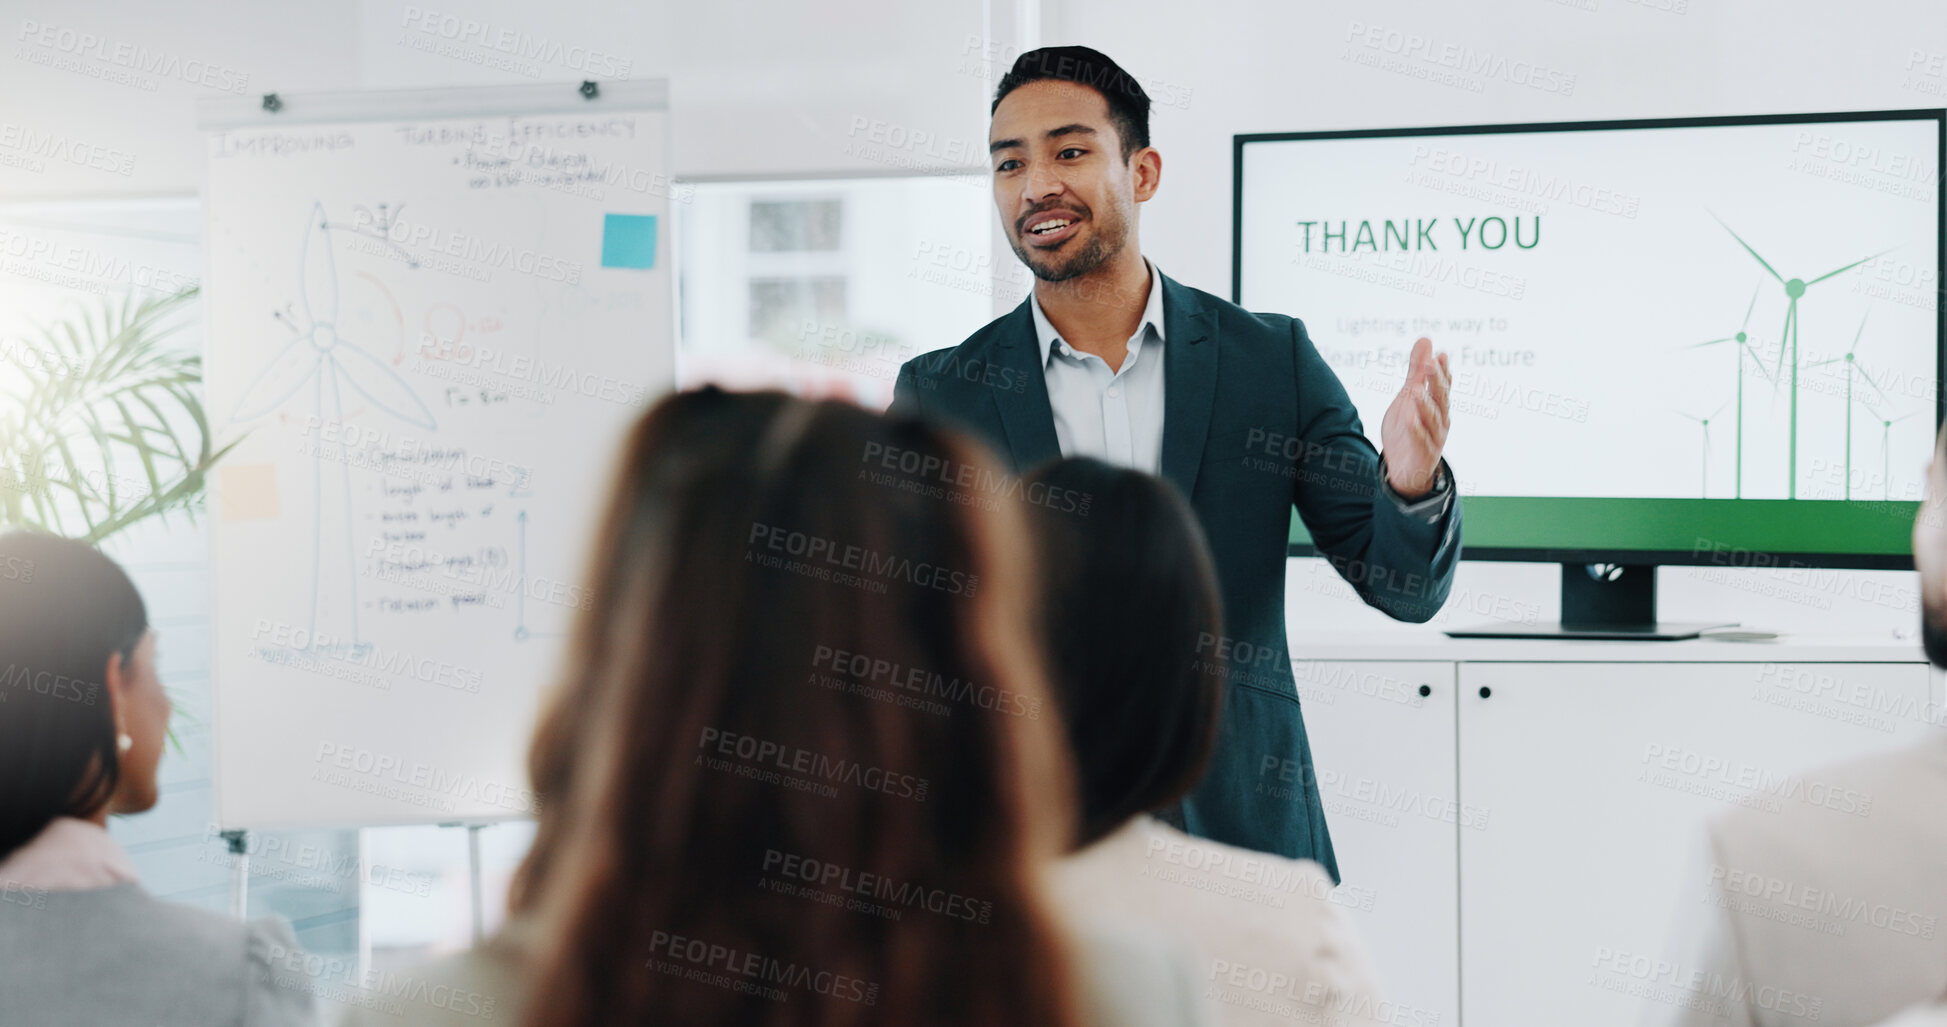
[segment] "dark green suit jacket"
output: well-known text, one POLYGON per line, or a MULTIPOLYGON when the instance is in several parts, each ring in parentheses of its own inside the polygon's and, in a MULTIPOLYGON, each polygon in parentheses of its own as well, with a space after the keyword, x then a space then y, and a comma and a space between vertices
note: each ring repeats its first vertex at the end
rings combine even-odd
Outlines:
MULTIPOLYGON (((1407 514, 1381 482, 1377 455, 1345 390, 1294 317, 1254 313, 1163 276, 1165 404, 1161 472, 1191 501, 1210 545, 1223 592, 1226 638, 1212 640, 1196 658, 1217 661, 1227 675, 1227 701, 1215 756, 1205 778, 1182 806, 1183 827, 1194 834, 1261 851, 1317 860, 1339 879, 1286 645, 1284 587, 1291 514, 1294 504, 1320 551, 1367 603, 1402 621, 1424 622, 1445 601, 1460 548, 1460 509, 1457 497, 1435 523, 1407 514)), ((951 349, 922 354, 902 367, 894 407, 946 419, 986 439, 1018 474, 1061 455, 1028 301, 951 349)))

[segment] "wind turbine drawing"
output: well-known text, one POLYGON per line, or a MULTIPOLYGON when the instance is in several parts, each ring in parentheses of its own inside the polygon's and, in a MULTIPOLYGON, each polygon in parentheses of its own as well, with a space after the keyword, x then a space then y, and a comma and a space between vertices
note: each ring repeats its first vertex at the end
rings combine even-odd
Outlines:
POLYGON ((1742 446, 1742 432, 1744 425, 1744 363, 1746 351, 1750 353, 1754 365, 1762 376, 1770 382, 1771 376, 1763 367, 1757 348, 1750 340, 1747 328, 1762 286, 1762 280, 1754 292, 1738 331, 1733 335, 1696 344, 1685 348, 1700 349, 1728 342, 1734 343, 1737 352, 1736 373, 1736 416, 1734 498, 1741 498, 1742 446))
MULTIPOLYGON (((339 287, 332 232, 322 204, 313 202, 300 245, 299 284, 300 311, 275 314, 295 334, 243 390, 231 419, 233 423, 258 419, 276 411, 308 385, 312 395, 310 408, 319 423, 326 423, 326 416, 343 425, 344 390, 348 387, 379 410, 409 424, 428 430, 436 428, 435 418, 409 385, 381 360, 339 332, 339 287)), ((358 642, 357 585, 350 465, 347 453, 339 453, 340 480, 328 486, 342 490, 343 531, 326 531, 325 510, 340 504, 328 500, 323 448, 314 446, 314 544, 312 556, 312 596, 309 627, 311 640, 358 642), (320 609, 330 592, 326 635, 320 636, 320 609), (342 593, 343 627, 337 623, 342 593)))
POLYGON ((1788 351, 1791 368, 1789 432, 1788 498, 1795 498, 1798 413, 1798 339, 1799 335, 1798 302, 1809 287, 1852 269, 1888 251, 1872 255, 1808 280, 1795 277, 1787 280, 1749 244, 1713 212, 1712 216, 1766 272, 1783 286, 1788 299, 1786 317, 1780 337, 1779 365, 1773 376, 1775 384, 1782 376, 1788 351))
MULTIPOLYGON (((1867 319, 1863 316, 1851 347, 1842 356, 1808 364, 1807 368, 1824 366, 1836 363, 1843 363, 1846 378, 1845 451, 1845 480, 1843 498, 1850 500, 1852 441, 1853 384, 1856 377, 1860 381, 1883 401, 1891 402, 1884 392, 1872 381, 1870 376, 1856 359, 1856 353, 1867 319)), ((1865 402, 1867 409, 1877 417, 1881 417, 1869 402, 1865 402)))
POLYGON ((1709 423, 1729 404, 1728 400, 1707 416, 1701 417, 1682 411, 1674 411, 1680 416, 1699 424, 1701 431, 1702 459, 1702 477, 1700 491, 1700 498, 1708 498, 1708 466, 1710 451, 1709 423))

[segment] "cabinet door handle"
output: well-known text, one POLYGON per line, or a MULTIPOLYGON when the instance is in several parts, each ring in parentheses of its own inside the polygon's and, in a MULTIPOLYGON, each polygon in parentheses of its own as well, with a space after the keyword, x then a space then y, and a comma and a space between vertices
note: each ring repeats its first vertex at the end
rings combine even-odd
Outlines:
POLYGON ((1491 688, 1487 686, 1481 686, 1479 690, 1479 694, 1482 699, 1486 699, 1490 697, 1492 693, 1491 688))
POLYGON ((1421 684, 1418 689, 1418 694, 1422 697, 1430 696, 1432 690, 1430 686, 1426 684, 1421 684))

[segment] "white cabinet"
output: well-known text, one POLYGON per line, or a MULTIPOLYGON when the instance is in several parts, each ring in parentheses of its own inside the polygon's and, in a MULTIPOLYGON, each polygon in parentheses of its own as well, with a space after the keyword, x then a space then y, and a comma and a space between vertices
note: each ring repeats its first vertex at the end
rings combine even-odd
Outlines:
POLYGON ((1380 1011, 1396 1024, 1453 1024, 1459 1011, 1456 833, 1465 817, 1454 790, 1456 726, 1455 665, 1449 662, 1379 662, 1303 661, 1293 664, 1321 795, 1343 879, 1334 895, 1363 936, 1381 972, 1388 1008, 1380 1011))
POLYGON ((1378 961, 1392 1022, 1475 1027, 1552 1023, 1633 1025, 1674 1012, 1664 999, 1606 968, 1617 954, 1675 960, 1673 922, 1701 825, 1712 814, 1741 807, 1767 809, 1782 796, 1813 787, 1820 765, 1912 743, 1942 707, 1944 683, 1913 644, 1831 639, 1739 647, 1724 643, 1457 642, 1440 636, 1309 636, 1293 633, 1294 666, 1320 788, 1345 883, 1338 897, 1378 961))
POLYGON ((1920 664, 1637 663, 1481 663, 1459 664, 1459 791, 1464 803, 1480 808, 1486 828, 1461 832, 1459 866, 1463 1021, 1470 1024, 1564 1023, 1633 1025, 1678 997, 1614 971, 1616 953, 1672 960, 1673 920, 1684 874, 1696 873, 1694 841, 1705 818, 1734 808, 1778 809, 1780 799, 1817 787, 1817 766, 1906 742, 1920 735, 1932 688, 1920 664))

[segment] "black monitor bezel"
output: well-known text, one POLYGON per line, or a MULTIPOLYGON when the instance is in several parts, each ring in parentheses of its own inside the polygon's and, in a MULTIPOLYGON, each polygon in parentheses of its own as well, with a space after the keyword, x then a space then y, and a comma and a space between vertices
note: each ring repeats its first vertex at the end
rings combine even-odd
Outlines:
MULTIPOLYGON (((1947 108, 1915 108, 1895 110, 1632 119, 1235 134, 1233 138, 1233 205, 1231 255, 1231 302, 1241 305, 1244 149, 1249 143, 1397 137, 1503 134, 1540 132, 1605 131, 1699 127, 1930 120, 1936 124, 1936 166, 1937 211, 1947 221, 1947 108)), ((1913 570, 1912 554, 1819 553, 1776 550, 1735 552, 1748 557, 1743 563, 1724 561, 1722 552, 1522 547, 1466 547, 1463 541, 1462 558, 1482 561, 1754 566, 1753 560, 1764 559, 1757 566, 1913 570)), ((1947 397, 1941 390, 1947 379, 1947 223, 1937 231, 1936 270, 1936 433, 1947 414, 1947 397)), ((1291 556, 1318 556, 1314 545, 1294 543, 1288 547, 1291 556)))

